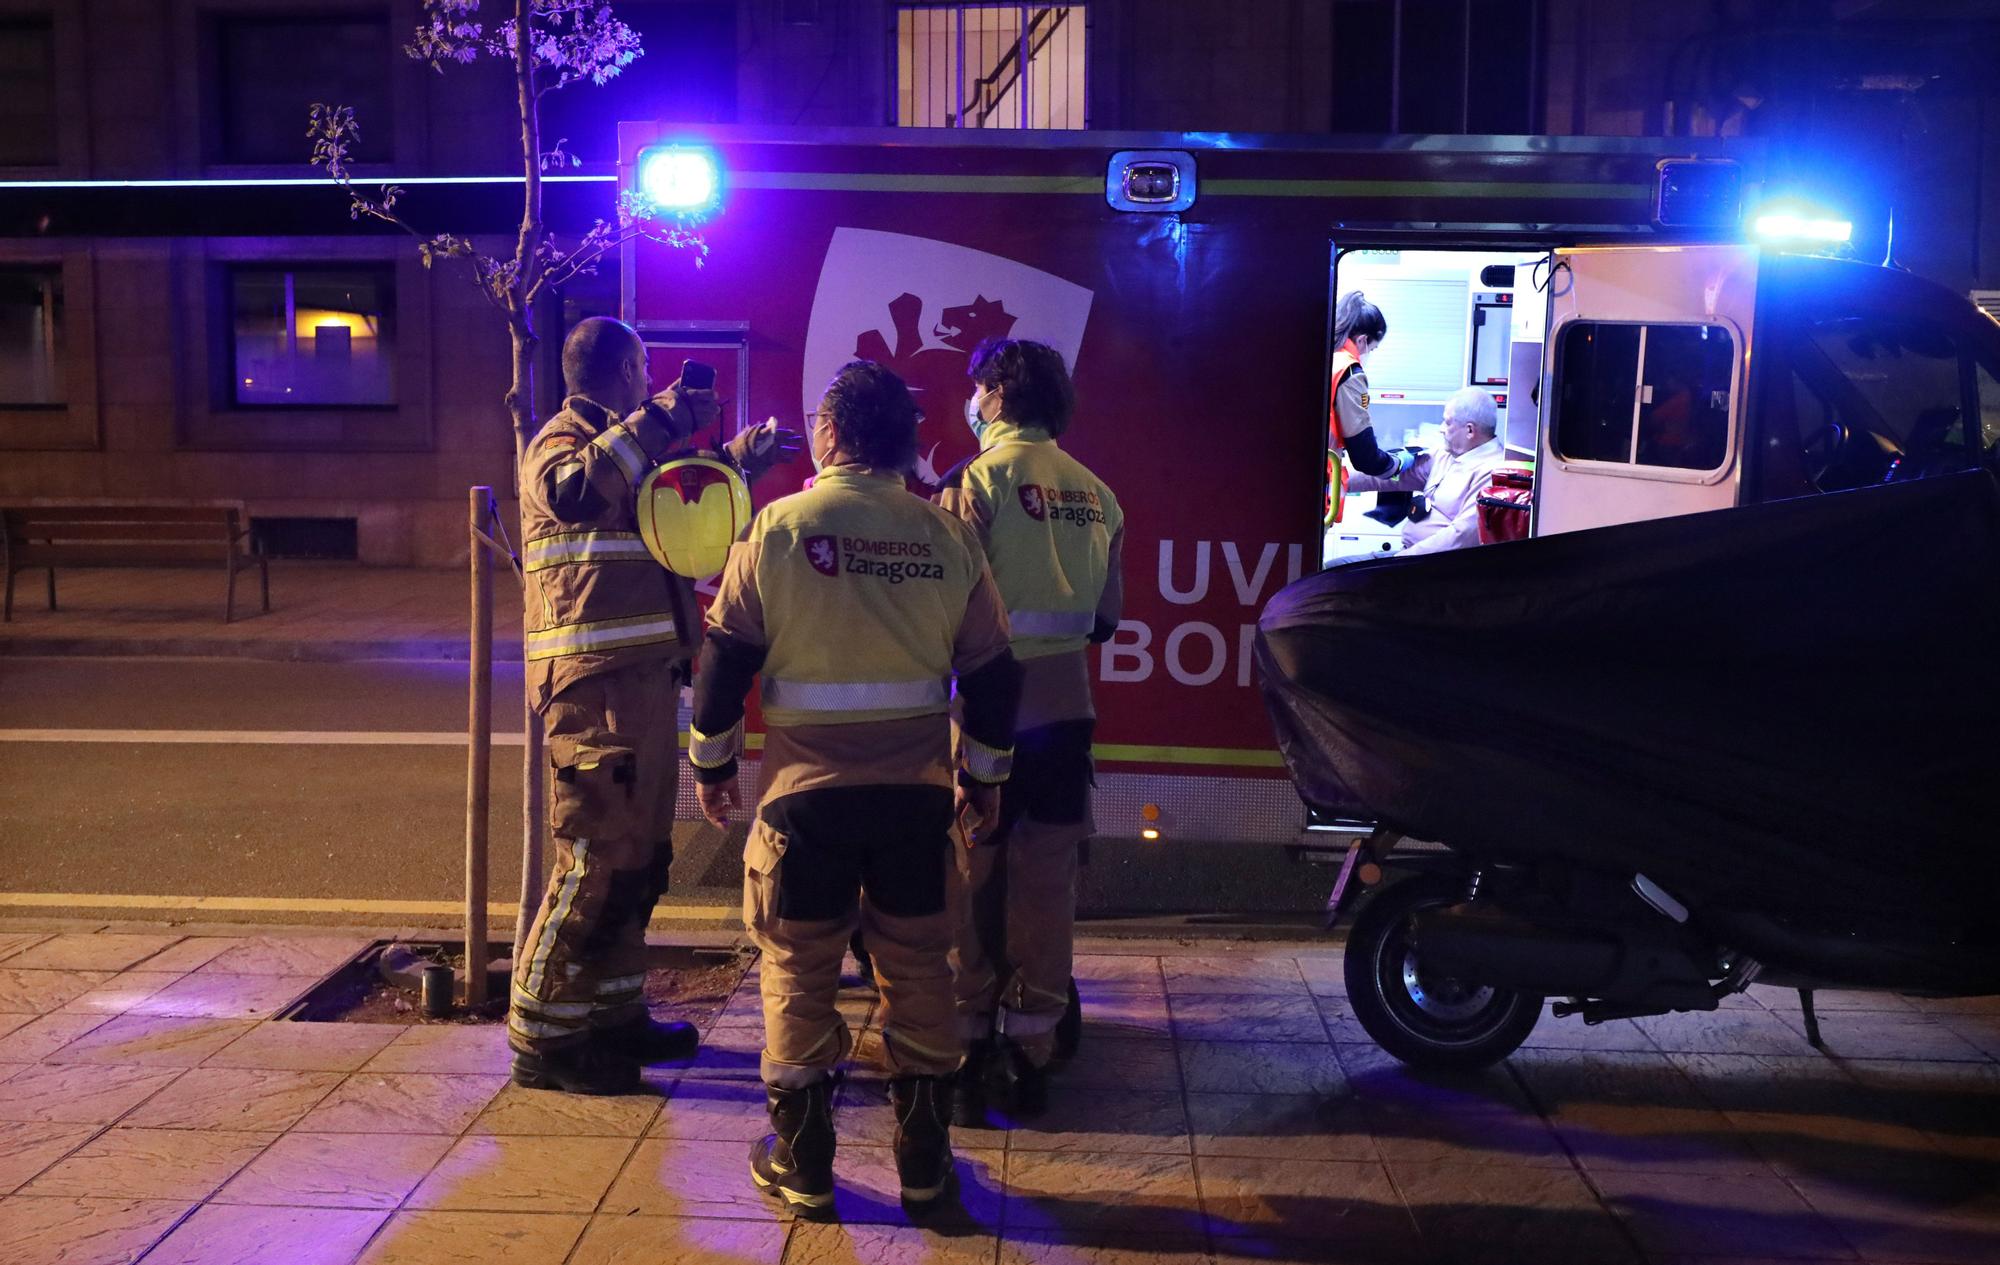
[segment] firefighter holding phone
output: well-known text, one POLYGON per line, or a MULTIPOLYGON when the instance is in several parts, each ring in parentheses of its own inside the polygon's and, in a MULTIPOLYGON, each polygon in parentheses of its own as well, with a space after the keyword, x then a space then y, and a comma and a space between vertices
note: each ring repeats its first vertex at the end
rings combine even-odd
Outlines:
MULTIPOLYGON (((678 759, 676 704, 696 642, 699 614, 691 581, 656 562, 638 528, 635 490, 664 459, 691 452, 694 435, 720 421, 713 368, 688 361, 678 382, 649 398, 646 347, 632 328, 607 317, 579 322, 563 344, 562 365, 568 397, 526 450, 519 477, 526 609, 524 652, 529 703, 543 715, 552 773, 551 822, 557 856, 549 884, 514 971, 508 1018, 515 1083, 595 1095, 630 1091, 638 1085, 640 1065, 691 1058, 699 1041, 690 1024, 654 1022, 644 1004, 644 933, 654 907, 667 888, 678 759)), ((803 436, 767 423, 733 439, 722 454, 749 479, 799 451, 803 436)))

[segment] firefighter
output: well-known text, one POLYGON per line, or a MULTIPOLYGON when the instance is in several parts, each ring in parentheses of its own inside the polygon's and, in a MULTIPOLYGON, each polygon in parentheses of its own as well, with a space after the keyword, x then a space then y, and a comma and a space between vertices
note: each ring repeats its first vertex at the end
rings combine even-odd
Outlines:
POLYGON ((1019 679, 1000 598, 974 534, 955 518, 906 490, 902 479, 914 460, 918 412, 903 380, 876 363, 856 360, 839 370, 820 403, 810 442, 819 474, 812 488, 766 507, 731 554, 709 617, 696 682, 690 753, 704 815, 720 826, 739 803, 736 776, 746 693, 760 673, 765 727, 760 801, 745 847, 744 920, 758 949, 766 1042, 760 1060, 772 1131, 751 1148, 754 1184, 808 1214, 831 1207, 834 1139, 829 1080, 852 1043, 836 1004, 842 959, 857 925, 873 957, 895 1120, 894 1152, 903 1198, 913 1211, 929 1206, 951 1185, 949 1084, 961 1054, 953 1013, 950 892, 955 828, 976 839, 998 815, 998 786, 1009 774, 1019 679), (954 675, 963 718, 955 750, 948 705, 954 675))
POLYGON ((969 362, 975 389, 966 411, 982 450, 945 477, 938 502, 973 529, 986 551, 1009 618, 1012 651, 1024 669, 1014 765, 995 842, 960 854, 965 909, 956 940, 957 1010, 969 1054, 955 1088, 955 1123, 983 1125, 988 1085, 1003 1089, 1011 1115, 1034 1116, 1046 1106, 1046 1075, 1069 998, 1078 857, 1094 826, 1090 812, 1091 746, 1095 720, 1085 646, 1110 639, 1121 614, 1122 511, 1110 488, 1057 444, 1072 422, 1076 394, 1060 353, 1041 343, 1007 340, 982 343, 969 362))
POLYGON ((1328 442, 1325 526, 1340 521, 1346 478, 1342 457, 1359 473, 1383 480, 1395 480, 1408 471, 1415 458, 1405 450, 1385 451, 1378 445, 1369 414, 1370 395, 1363 362, 1386 337, 1388 327, 1384 314, 1357 289, 1342 296, 1336 308, 1328 442))
MULTIPOLYGON (((694 431, 720 418, 714 392, 669 388, 648 400, 646 348, 631 327, 604 317, 581 321, 563 344, 562 365, 569 397, 527 448, 520 474, 526 614, 524 653, 529 702, 543 716, 553 777, 550 817, 557 855, 547 890, 513 975, 509 1021, 513 1081, 525 1086, 595 1094, 626 1092, 638 1086, 640 1065, 691 1058, 699 1042, 690 1024, 654 1022, 644 1005, 644 934, 654 907, 667 888, 678 759, 676 708, 679 686, 686 679, 698 614, 691 583, 666 571, 650 556, 637 531, 633 487, 661 458, 686 447, 694 431)), ((768 424, 745 432, 729 445, 729 455, 748 477, 797 450, 801 436, 768 424)))

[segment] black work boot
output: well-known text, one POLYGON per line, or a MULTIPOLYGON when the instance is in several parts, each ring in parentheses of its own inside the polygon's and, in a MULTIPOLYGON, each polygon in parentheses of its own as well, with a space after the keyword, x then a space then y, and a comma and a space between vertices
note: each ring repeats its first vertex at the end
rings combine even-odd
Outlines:
POLYGON ((691 1024, 679 1021, 657 1021, 645 1013, 625 1023, 592 1030, 592 1040, 610 1050, 646 1066, 693 1060, 701 1047, 698 1030, 691 1024))
POLYGON ((1007 1086, 1006 1107, 1010 1117, 1024 1120, 1037 1118, 1046 1112, 1048 1097, 1048 1069, 1033 1063, 1022 1049, 1009 1042, 1004 1048, 1004 1065, 1007 1070, 1007 1086))
POLYGON ((781 1198, 789 1206, 808 1216, 830 1211, 833 1204, 833 1162, 836 1142, 830 1109, 831 1082, 825 1080, 798 1090, 767 1086, 769 1116, 774 1132, 751 1145, 751 1174, 754 1183, 766 1193, 781 1198))
POLYGON ((511 1080, 522 1087, 591 1095, 617 1095, 635 1092, 640 1086, 640 1066, 635 1060, 589 1041, 580 1041, 544 1052, 513 1052, 511 1080))
POLYGON ((971 1042, 961 1067, 952 1079, 951 1094, 951 1123, 960 1128, 987 1128, 988 1082, 996 1069, 998 1049, 995 1039, 988 1037, 971 1042))
POLYGON ((1073 976, 1068 987, 1068 1005, 1055 1030, 1053 1061, 1058 1063, 1070 1061, 1079 1049, 1082 1033, 1082 1006, 1078 987, 1073 976))
POLYGON ((891 1080, 891 1101, 897 1124, 894 1136, 894 1153, 901 1186, 901 1198, 906 1204, 927 1205, 944 1194, 953 1181, 953 1159, 949 1143, 949 1110, 947 1102, 951 1078, 935 1076, 900 1076, 891 1080))

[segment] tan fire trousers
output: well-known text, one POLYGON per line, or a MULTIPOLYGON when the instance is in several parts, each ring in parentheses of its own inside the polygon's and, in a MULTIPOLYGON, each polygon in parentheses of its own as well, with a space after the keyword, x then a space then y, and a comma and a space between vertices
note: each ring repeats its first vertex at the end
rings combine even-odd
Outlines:
POLYGON ((767 1085, 800 1088, 826 1078, 851 1050, 852 1036, 836 1005, 842 959, 857 925, 874 963, 887 1062, 895 1075, 944 1075, 955 1070, 962 1056, 954 1022, 950 955, 953 927, 950 900, 952 794, 947 788, 927 786, 836 786, 798 792, 764 803, 745 846, 745 928, 761 953, 759 976, 766 1037, 759 1068, 767 1085))
POLYGON ((509 1043, 520 1051, 543 1052, 584 1040, 592 1027, 611 1026, 644 1016, 645 931, 656 904, 667 889, 678 771, 677 694, 682 667, 662 660, 636 664, 576 681, 553 697, 543 715, 552 770, 551 823, 556 855, 548 886, 512 980, 509 1043))
POLYGON ((960 851, 961 920, 954 950, 959 1034, 970 1042, 1002 1033, 1036 1065, 1045 1067, 1054 1053, 1055 1030, 1067 1008, 1071 977, 1079 851, 1092 829, 1087 821, 1056 826, 1026 818, 1015 821, 997 843, 960 851))

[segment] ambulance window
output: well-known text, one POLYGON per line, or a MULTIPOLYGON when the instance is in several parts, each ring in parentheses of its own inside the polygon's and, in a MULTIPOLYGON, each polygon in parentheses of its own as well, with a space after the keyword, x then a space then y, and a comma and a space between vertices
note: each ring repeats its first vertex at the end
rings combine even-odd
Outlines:
POLYGON ((1853 388, 1874 415, 1869 430, 1901 452, 1936 457, 1947 451, 1962 451, 1969 445, 1963 418, 1963 381, 1958 347, 1947 332, 1923 320, 1848 318, 1820 323, 1812 329, 1811 340, 1853 388))
POLYGON ((1722 465, 1728 446, 1735 349, 1731 334, 1724 326, 1696 324, 1623 324, 1572 322, 1563 332, 1557 366, 1558 392, 1555 445, 1563 459, 1692 470, 1714 470, 1722 465))
POLYGON ((1625 463, 1631 459, 1634 389, 1638 374, 1641 326, 1578 321, 1566 327, 1559 350, 1556 448, 1567 459, 1625 463))
POLYGON ((1981 419, 1981 440, 1982 448, 1989 462, 2000 457, 2000 382, 1984 363, 1977 363, 1976 367, 1981 419))
POLYGON ((1721 465, 1727 448, 1734 355, 1732 340, 1725 327, 1705 325, 1656 325, 1648 327, 1640 399, 1637 464, 1693 470, 1713 470, 1721 465))

